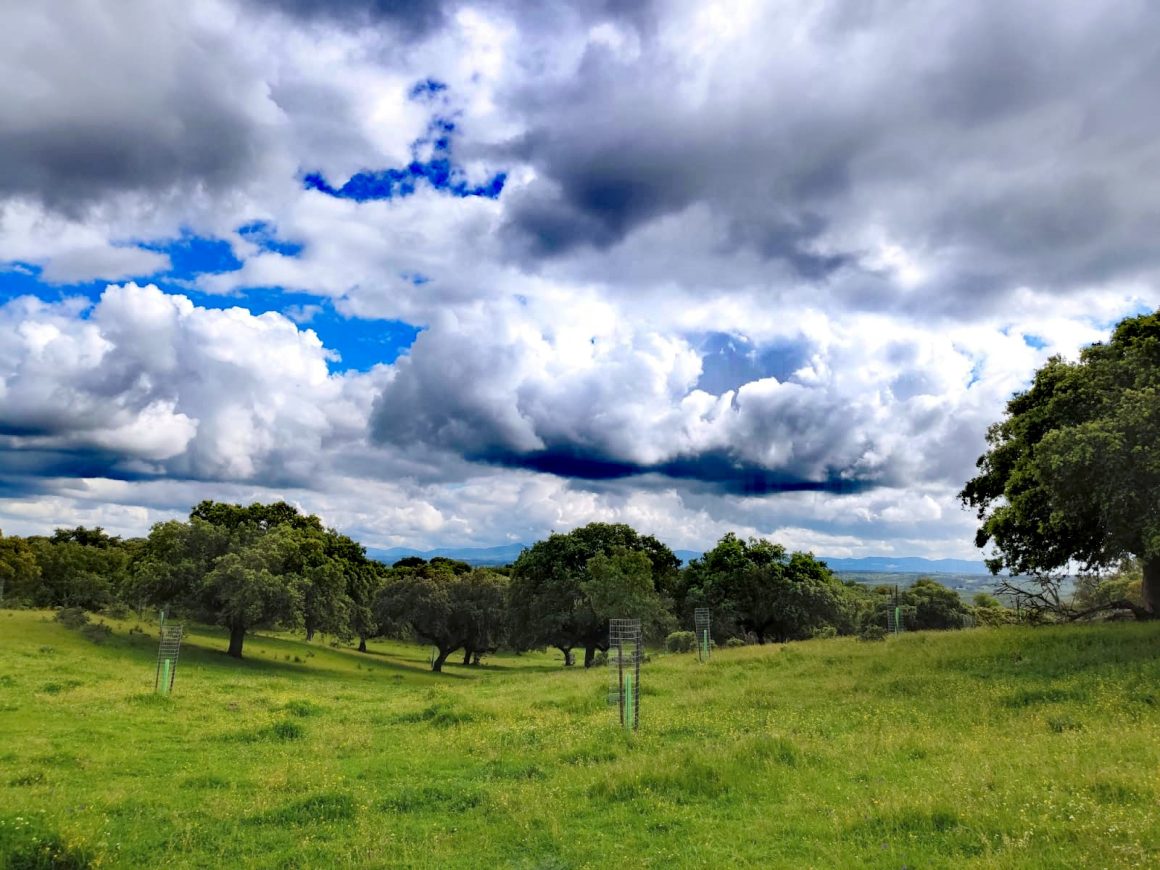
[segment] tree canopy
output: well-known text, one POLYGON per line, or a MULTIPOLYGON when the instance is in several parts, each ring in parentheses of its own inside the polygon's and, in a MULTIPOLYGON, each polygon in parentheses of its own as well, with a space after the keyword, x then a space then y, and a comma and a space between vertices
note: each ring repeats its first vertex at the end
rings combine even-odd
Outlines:
POLYGON ((507 577, 482 569, 456 573, 450 564, 438 564, 433 559, 431 563, 392 569, 391 575, 378 594, 375 606, 376 617, 383 632, 400 636, 412 635, 417 639, 436 647, 437 652, 431 668, 438 673, 450 654, 461 647, 465 651, 464 665, 497 648, 504 638, 507 612, 507 577))
MULTIPOLYGON (((627 582, 625 571, 637 578, 644 564, 630 565, 627 552, 641 553, 647 560, 654 595, 662 595, 675 587, 680 562, 668 547, 652 536, 640 534, 626 524, 591 523, 566 534, 553 534, 522 552, 512 567, 512 629, 514 642, 520 647, 555 646, 564 653, 566 666, 573 664, 572 650, 578 647, 585 649, 585 666, 591 665, 597 650, 606 650, 608 641, 608 615, 598 614, 584 586, 594 579, 588 566, 599 555, 614 562, 595 562, 603 572, 601 586, 615 582, 608 572, 619 572, 619 582, 627 582)), ((590 592, 597 586, 587 586, 590 592)))
POLYGON ((1125 559, 1136 558, 1141 564, 1144 608, 1135 608, 1138 616, 1160 617, 1160 312, 1126 319, 1118 325, 1109 341, 1084 348, 1077 363, 1053 357, 1037 372, 1031 387, 1008 401, 1005 418, 987 431, 988 450, 977 461, 979 472, 959 493, 964 505, 974 508, 981 523, 975 539, 980 549, 992 543, 998 552, 988 562, 993 572, 1041 576, 1063 571, 1073 562, 1086 572, 1098 572, 1119 566, 1125 559))
POLYGON ((285 502, 244 506, 205 501, 194 508, 187 522, 170 521, 154 525, 135 568, 144 597, 153 602, 173 604, 229 628, 229 654, 241 658, 246 631, 259 626, 305 627, 308 637, 321 630, 342 637, 350 636, 353 626, 363 638, 374 629, 370 608, 377 575, 369 570, 362 547, 334 531, 325 529, 318 517, 302 514, 285 502))
POLYGON ((685 602, 687 607, 709 606, 713 615, 716 632, 734 636, 752 633, 761 644, 770 639, 780 642, 809 636, 811 631, 824 625, 836 625, 842 618, 846 600, 845 589, 825 565, 806 552, 789 554, 783 546, 760 539, 744 540, 729 532, 700 559, 693 560, 685 572, 685 602))

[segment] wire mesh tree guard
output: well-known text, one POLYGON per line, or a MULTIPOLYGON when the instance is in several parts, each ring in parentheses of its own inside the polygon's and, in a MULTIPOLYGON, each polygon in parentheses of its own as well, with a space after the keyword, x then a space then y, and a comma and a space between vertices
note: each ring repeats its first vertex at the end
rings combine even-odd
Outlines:
POLYGON ((156 666, 155 681, 155 692, 164 695, 170 694, 174 683, 181 642, 183 635, 183 625, 162 625, 156 666))
POLYGON ((618 706, 620 724, 626 731, 633 732, 639 729, 640 667, 643 651, 641 624, 640 619, 611 619, 610 623, 608 661, 610 681, 609 702, 618 706))
POLYGON ((706 607, 695 608, 694 616, 696 640, 699 661, 703 663, 708 661, 710 657, 712 644, 711 631, 710 609, 706 607))
POLYGON ((890 606, 887 610, 887 632, 897 634, 905 631, 905 621, 897 584, 894 589, 894 595, 893 600, 890 606))

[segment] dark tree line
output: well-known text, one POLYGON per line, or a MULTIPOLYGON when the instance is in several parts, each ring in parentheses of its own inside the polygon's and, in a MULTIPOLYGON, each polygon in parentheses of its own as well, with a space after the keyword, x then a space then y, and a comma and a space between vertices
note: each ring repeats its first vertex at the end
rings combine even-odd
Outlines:
MULTIPOLYGON (((228 631, 228 654, 241 658, 247 633, 260 627, 302 631, 309 641, 319 633, 366 650, 366 639, 381 636, 416 639, 435 648, 432 665, 437 672, 457 650, 466 666, 501 648, 518 650, 558 647, 570 667, 582 649, 586 668, 607 648, 608 620, 618 617, 639 618, 652 642, 691 622, 694 607, 712 607, 715 638, 781 642, 827 633, 847 634, 885 618, 884 595, 856 584, 839 582, 821 561, 764 540, 743 540, 729 533, 710 551, 684 568, 666 545, 623 524, 593 523, 566 534, 554 534, 526 549, 509 569, 478 569, 453 559, 408 557, 389 567, 367 557, 363 546, 285 503, 238 505, 207 501, 195 506, 187 520, 157 523, 146 538, 122 540, 97 529, 63 529, 46 538, 0 538, 0 594, 37 607, 62 606, 90 609, 160 607, 183 617, 221 625, 228 631)), ((913 586, 907 612, 915 627, 959 627, 965 609, 954 592, 932 583, 913 586), (923 596, 941 597, 940 612, 918 602, 923 596)))

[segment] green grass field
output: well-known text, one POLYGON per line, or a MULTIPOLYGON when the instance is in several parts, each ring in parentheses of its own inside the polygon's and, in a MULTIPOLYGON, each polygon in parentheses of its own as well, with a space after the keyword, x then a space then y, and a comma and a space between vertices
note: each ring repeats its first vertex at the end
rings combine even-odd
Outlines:
POLYGON ((559 655, 496 656, 479 669, 450 665, 442 676, 427 672, 425 647, 376 642, 368 655, 280 636, 251 636, 241 663, 225 657, 223 635, 205 628, 187 638, 172 698, 152 695, 156 632, 129 635, 133 622, 113 624, 114 636, 99 645, 35 612, 0 611, 0 857, 12 867, 53 851, 101 866, 422 867, 506 868, 633 867, 1155 867, 1160 865, 1160 623, 908 634, 879 644, 840 639, 717 651, 707 666, 690 655, 656 655, 643 667, 642 730, 630 738, 615 725, 604 671, 560 668, 559 655))

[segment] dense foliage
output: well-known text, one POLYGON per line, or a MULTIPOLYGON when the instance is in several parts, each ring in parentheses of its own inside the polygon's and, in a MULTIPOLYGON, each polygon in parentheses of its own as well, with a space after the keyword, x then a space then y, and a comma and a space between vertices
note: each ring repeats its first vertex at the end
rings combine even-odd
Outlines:
POLYGON ((1107 571, 1134 557, 1140 564, 1143 608, 1126 599, 1116 603, 1142 617, 1160 615, 1160 312, 1124 320, 1117 326, 1109 342, 1091 345, 1074 364, 1054 356, 1037 373, 1031 387, 1008 401, 1006 417, 988 431, 989 450, 978 460, 979 474, 966 484, 960 495, 964 503, 975 509, 981 524, 975 541, 981 548, 993 543, 999 552, 990 562, 992 569, 1049 578, 1031 603, 1061 604, 1049 577, 1076 562, 1088 573, 1107 571))
POLYGON ((408 557, 388 566, 367 557, 363 546, 285 503, 240 505, 206 501, 194 507, 187 520, 156 523, 146 538, 123 540, 98 529, 61 529, 47 537, 0 537, 0 597, 11 604, 121 611, 161 608, 178 617, 222 625, 229 630, 228 654, 241 658, 247 632, 262 627, 302 631, 308 641, 321 634, 334 643, 357 642, 364 653, 368 638, 386 636, 418 640, 433 647, 431 666, 438 671, 456 650, 469 665, 504 647, 518 651, 557 647, 571 666, 574 650, 583 649, 586 667, 607 649, 608 625, 611 618, 640 618, 648 640, 677 650, 697 606, 711 607, 715 643, 781 642, 816 636, 859 633, 886 624, 887 611, 899 606, 909 629, 959 628, 975 614, 984 625, 1012 621, 1012 613, 994 598, 970 608, 954 591, 925 578, 902 590, 839 581, 822 561, 765 540, 724 536, 712 550, 683 568, 668 546, 625 525, 596 523, 545 539, 526 549, 510 568, 478 569, 454 559, 408 557))
POLYGON ((564 654, 566 666, 573 663, 573 649, 582 648, 585 652, 585 667, 592 664, 597 651, 607 650, 609 616, 614 609, 622 618, 639 618, 663 638, 665 597, 677 584, 680 563, 669 548, 652 536, 641 535, 625 524, 592 523, 567 534, 555 534, 523 551, 512 567, 512 639, 517 648, 555 646, 564 654))
POLYGON ((789 554, 781 545, 758 539, 743 541, 730 532, 711 550, 692 562, 683 575, 683 598, 686 609, 709 606, 714 620, 714 635, 736 636, 750 634, 760 643, 770 640, 781 642, 808 637, 821 626, 847 626, 848 602, 845 589, 824 564, 805 552, 789 554))
POLYGON ((473 570, 467 565, 446 560, 433 560, 427 564, 396 567, 379 593, 376 604, 377 617, 386 634, 414 637, 435 647, 437 652, 432 661, 432 670, 440 671, 449 654, 460 648, 464 651, 463 664, 478 664, 482 656, 497 649, 506 636, 508 579, 504 575, 483 569, 473 570))

